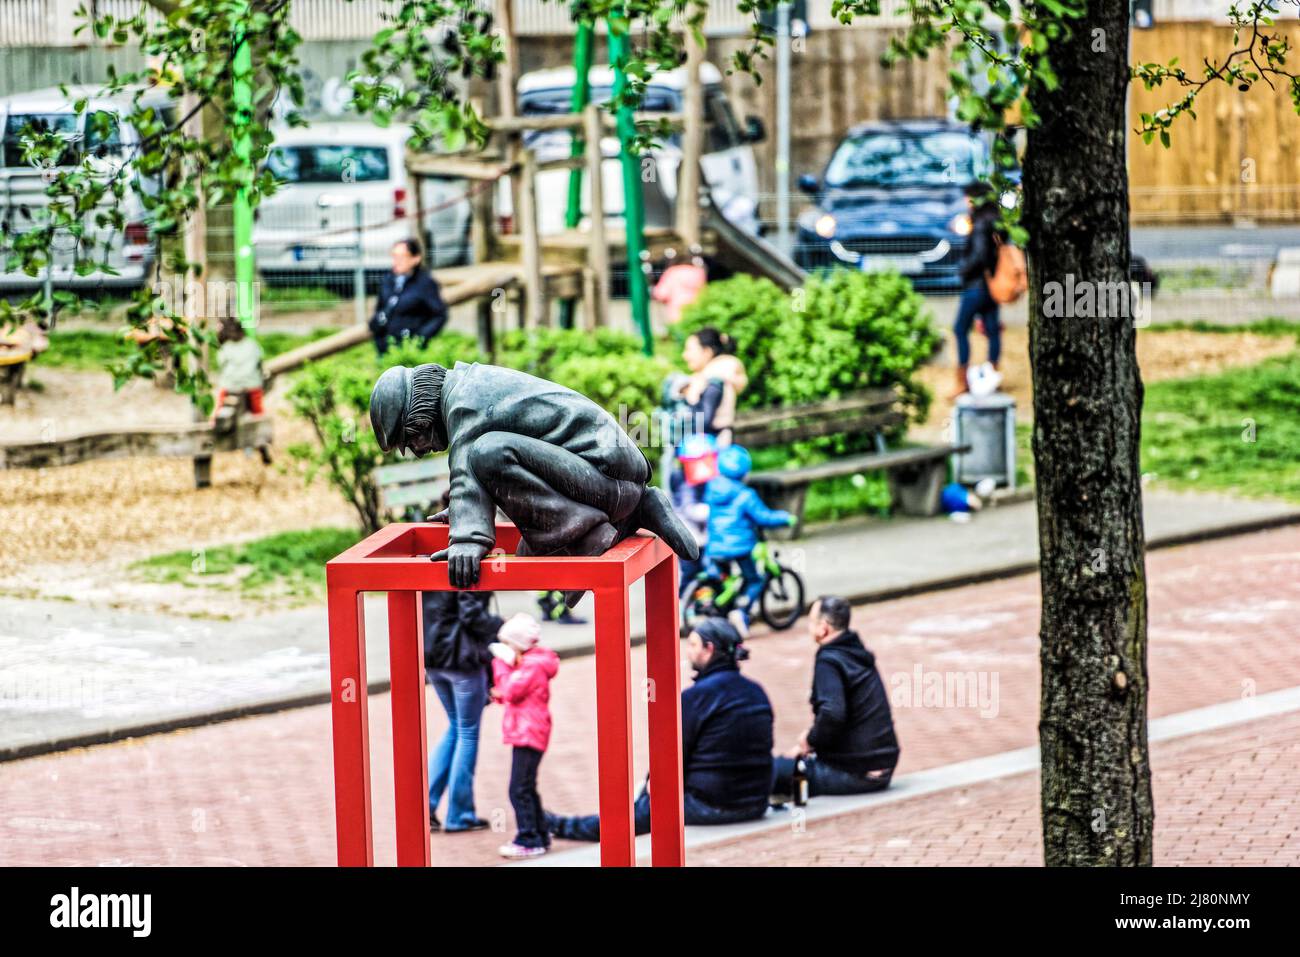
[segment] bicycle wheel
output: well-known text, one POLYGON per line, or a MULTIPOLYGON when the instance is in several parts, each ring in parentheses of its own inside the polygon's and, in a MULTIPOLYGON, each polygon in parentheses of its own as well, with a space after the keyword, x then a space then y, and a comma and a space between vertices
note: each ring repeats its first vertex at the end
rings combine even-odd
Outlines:
POLYGON ((774 630, 784 630, 790 628, 804 612, 805 591, 803 579, 793 570, 780 565, 780 575, 768 577, 760 597, 760 614, 765 623, 774 630))
POLYGON ((696 620, 703 617, 715 616, 719 614, 716 604, 717 595, 721 592, 723 583, 715 578, 706 578, 698 581, 688 590, 681 603, 682 624, 686 634, 690 632, 696 620))

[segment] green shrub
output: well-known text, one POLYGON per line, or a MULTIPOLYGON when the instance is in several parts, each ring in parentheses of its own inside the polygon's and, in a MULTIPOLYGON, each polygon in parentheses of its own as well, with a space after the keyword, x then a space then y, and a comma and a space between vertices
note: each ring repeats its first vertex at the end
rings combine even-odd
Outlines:
MULTIPOLYGON (((734 337, 751 382, 741 399, 742 406, 759 407, 815 402, 871 387, 898 387, 909 415, 923 416, 930 396, 912 377, 938 343, 922 300, 900 275, 839 271, 788 294, 768 280, 742 275, 709 285, 678 326, 679 339, 710 324, 734 337)), ((390 365, 484 360, 472 338, 445 332, 424 348, 408 344, 390 350, 382 364, 371 350, 358 350, 311 365, 297 378, 288 395, 295 409, 311 423, 318 441, 289 449, 309 479, 323 471, 359 515, 364 531, 373 531, 383 523, 372 473, 384 460, 368 424, 368 402, 375 378, 390 365)), ((649 428, 649 415, 658 404, 664 379, 674 368, 666 355, 643 356, 638 338, 623 332, 540 329, 505 333, 499 340, 496 363, 554 381, 591 398, 627 427, 649 428)), ((784 462, 808 462, 869 447, 871 436, 846 434, 791 444, 781 450, 784 462)), ((838 515, 843 493, 826 510, 838 515)), ((858 490, 845 488, 849 497, 860 496, 858 490)))
POLYGON ((941 342, 923 298, 913 288, 909 280, 896 273, 864 273, 847 270, 838 270, 812 278, 805 287, 806 300, 804 311, 818 348, 810 354, 833 367, 826 373, 827 393, 833 396, 870 387, 898 387, 910 416, 919 421, 924 419, 932 396, 913 376, 916 370, 931 357, 941 342), (823 346, 829 342, 834 352, 823 346))
POLYGON ((658 404, 663 380, 674 370, 669 362, 661 357, 646 357, 638 351, 634 353, 597 356, 573 356, 554 368, 549 378, 588 397, 607 410, 625 426, 650 415, 658 404))
POLYGON ((681 342, 701 328, 713 327, 732 336, 737 342, 737 355, 745 366, 751 384, 737 401, 741 407, 764 407, 798 400, 785 396, 786 380, 783 368, 787 357, 801 355, 805 345, 801 340, 791 311, 791 296, 770 280, 740 274, 726 280, 708 284, 696 301, 686 308, 673 332, 681 342))
POLYGON ((871 273, 839 270, 810 278, 803 288, 786 293, 769 280, 740 276, 708 285, 698 300, 686 309, 676 331, 680 339, 708 325, 730 334, 737 342, 737 354, 749 373, 750 385, 740 399, 743 407, 764 407, 820 401, 872 387, 899 387, 909 417, 923 419, 931 396, 913 377, 915 370, 930 357, 939 342, 923 300, 906 279, 895 273, 871 273))
POLYGON ((578 357, 600 358, 617 355, 636 356, 642 355, 639 339, 625 333, 607 329, 598 329, 593 332, 571 329, 544 328, 530 331, 513 330, 498 338, 496 364, 555 381, 555 370, 569 360, 578 357))
MULTIPOLYGON (((896 273, 866 273, 841 270, 810 278, 804 287, 787 293, 768 280, 741 276, 708 285, 698 300, 686 309, 675 331, 681 339, 708 325, 733 336, 749 377, 749 385, 738 401, 742 407, 759 408, 823 401, 868 388, 897 387, 908 419, 923 420, 931 395, 914 377, 915 370, 932 355, 939 342, 923 300, 912 288, 910 282, 896 273)), ((787 444, 778 451, 781 464, 803 465, 872 448, 871 435, 847 433, 787 444)), ((890 438, 902 438, 902 426, 890 438)))

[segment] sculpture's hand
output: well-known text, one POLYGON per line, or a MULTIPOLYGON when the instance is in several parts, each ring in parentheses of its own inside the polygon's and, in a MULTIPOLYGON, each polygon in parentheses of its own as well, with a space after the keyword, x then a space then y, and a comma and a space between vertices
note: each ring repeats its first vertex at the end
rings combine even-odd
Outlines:
POLYGON ((460 589, 469 588, 478 582, 479 578, 481 560, 487 554, 487 547, 472 543, 458 543, 431 555, 430 561, 447 561, 449 582, 455 588, 460 589))
POLYGON ((426 521, 430 523, 449 524, 449 508, 445 508, 440 511, 426 518, 426 521))

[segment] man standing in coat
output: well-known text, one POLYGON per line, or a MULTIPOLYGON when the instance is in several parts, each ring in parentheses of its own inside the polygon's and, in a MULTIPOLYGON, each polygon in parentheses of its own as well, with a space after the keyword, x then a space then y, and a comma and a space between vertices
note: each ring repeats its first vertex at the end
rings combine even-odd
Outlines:
POLYGON ((773 794, 783 797, 791 796, 796 762, 804 762, 809 794, 857 794, 887 788, 900 755, 888 698, 871 652, 866 649, 858 635, 849 629, 851 610, 845 599, 826 595, 814 603, 809 616, 809 634, 817 645, 811 703, 815 721, 790 754, 775 759, 773 794))
MULTIPOLYGON (((761 819, 768 807, 772 769, 773 711, 763 687, 740 674, 738 662, 747 656, 739 634, 724 618, 699 618, 687 640, 687 657, 695 671, 695 683, 681 693, 683 751, 684 811, 686 825, 718 825, 761 819)), ((600 835, 599 815, 561 816, 547 814, 547 826, 554 836, 581 841, 599 841, 600 835)), ((650 795, 648 783, 634 803, 634 826, 636 835, 650 832, 650 795)))
POLYGON ((369 326, 378 352, 381 356, 386 352, 390 340, 414 338, 424 343, 440 332, 447 320, 448 315, 438 283, 422 265, 422 250, 419 240, 413 238, 399 241, 392 248, 393 271, 384 277, 369 326))

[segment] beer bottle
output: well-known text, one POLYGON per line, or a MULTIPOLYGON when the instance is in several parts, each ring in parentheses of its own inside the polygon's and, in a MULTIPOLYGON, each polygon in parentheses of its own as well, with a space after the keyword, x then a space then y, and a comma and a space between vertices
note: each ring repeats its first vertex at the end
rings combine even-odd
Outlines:
POLYGON ((794 805, 801 808, 807 804, 809 795, 809 785, 806 762, 804 756, 800 756, 795 759, 792 780, 792 792, 794 805))

